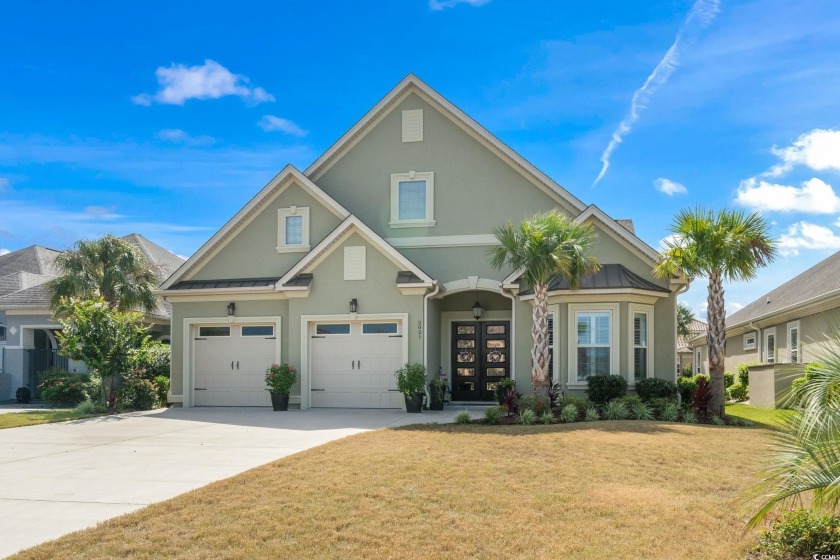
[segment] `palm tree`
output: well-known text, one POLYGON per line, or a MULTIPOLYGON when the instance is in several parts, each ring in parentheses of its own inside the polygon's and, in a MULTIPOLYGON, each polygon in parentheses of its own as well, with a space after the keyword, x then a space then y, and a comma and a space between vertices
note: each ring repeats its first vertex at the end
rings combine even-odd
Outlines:
POLYGON ((691 324, 696 320, 694 313, 690 307, 683 303, 679 303, 677 310, 677 334, 681 337, 687 337, 693 333, 690 329, 691 324))
POLYGON ((671 228, 673 238, 666 242, 667 247, 660 255, 660 262, 654 269, 654 275, 663 278, 672 278, 680 272, 691 278, 702 276, 708 277, 708 313, 707 342, 712 390, 711 413, 724 415, 724 385, 725 309, 723 282, 749 280, 756 276, 758 269, 772 262, 776 254, 776 246, 769 236, 769 226, 760 214, 754 213, 747 215, 743 212, 724 209, 717 212, 698 207, 679 211, 671 228))
POLYGON ((498 270, 506 266, 516 270, 522 270, 522 280, 533 289, 535 298, 532 314, 532 385, 535 391, 545 390, 548 386, 548 370, 549 352, 547 326, 548 308, 547 303, 549 283, 555 278, 564 278, 572 289, 576 289, 582 279, 600 268, 600 263, 589 254, 595 239, 594 228, 588 224, 578 224, 557 211, 553 210, 546 213, 536 215, 523 221, 517 227, 510 223, 496 228, 493 233, 500 245, 491 249, 491 265, 498 270))
POLYGON ((123 311, 141 310, 149 313, 157 308, 158 301, 153 291, 157 286, 160 277, 157 269, 148 262, 136 246, 113 235, 109 234, 95 240, 78 242, 73 249, 62 252, 55 258, 55 265, 61 275, 50 283, 52 309, 57 309, 65 298, 93 299, 102 297, 111 308, 123 311))

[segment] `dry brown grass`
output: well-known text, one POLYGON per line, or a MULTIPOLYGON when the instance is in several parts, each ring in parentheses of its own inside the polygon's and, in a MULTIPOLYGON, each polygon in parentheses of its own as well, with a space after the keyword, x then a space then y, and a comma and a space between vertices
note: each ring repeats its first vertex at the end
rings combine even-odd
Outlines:
POLYGON ((742 557, 755 538, 742 536, 744 518, 739 493, 750 485, 764 453, 765 430, 643 422, 602 422, 595 424, 517 427, 452 426, 378 431, 343 439, 256 469, 16 555, 15 560, 58 558, 306 559, 311 558, 464 558, 697 559, 710 560, 742 557))

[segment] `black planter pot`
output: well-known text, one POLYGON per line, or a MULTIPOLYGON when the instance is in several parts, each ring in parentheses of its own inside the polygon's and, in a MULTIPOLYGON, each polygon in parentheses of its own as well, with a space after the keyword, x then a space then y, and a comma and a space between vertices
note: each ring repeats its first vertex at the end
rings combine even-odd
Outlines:
POLYGON ((16 399, 19 404, 29 404, 31 400, 31 394, 30 390, 26 387, 21 387, 16 390, 16 399))
POLYGON ((422 412, 422 405, 424 394, 422 393, 419 393, 411 395, 404 395, 405 400, 406 410, 409 413, 418 413, 422 412))
POLYGON ((271 392, 271 398, 272 406, 274 411, 288 411, 289 393, 277 393, 271 392))
POLYGON ((445 387, 439 394, 439 389, 434 386, 435 385, 429 384, 430 394, 430 398, 429 409, 439 411, 443 410, 444 406, 444 401, 442 393, 445 391, 445 387))
POLYGON ((496 391, 498 404, 504 404, 505 401, 507 396, 508 388, 498 387, 496 391))

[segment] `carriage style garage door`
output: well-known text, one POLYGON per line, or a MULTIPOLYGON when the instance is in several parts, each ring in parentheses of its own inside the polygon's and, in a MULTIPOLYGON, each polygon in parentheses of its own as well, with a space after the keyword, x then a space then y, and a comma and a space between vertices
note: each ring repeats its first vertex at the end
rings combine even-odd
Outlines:
POLYGON ((394 374, 403 364, 403 342, 400 321, 380 321, 376 322, 319 322, 310 324, 311 407, 385 408, 402 408, 403 396, 397 390, 394 374))
POLYGON ((203 325, 195 327, 194 346, 194 402, 196 406, 270 406, 270 396, 266 389, 264 377, 265 371, 276 359, 276 333, 274 324, 203 325))

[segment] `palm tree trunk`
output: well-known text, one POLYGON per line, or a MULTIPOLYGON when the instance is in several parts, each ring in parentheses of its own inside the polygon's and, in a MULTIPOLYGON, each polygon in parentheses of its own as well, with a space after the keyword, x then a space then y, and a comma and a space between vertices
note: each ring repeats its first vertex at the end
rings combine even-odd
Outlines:
POLYGON ((711 414, 723 415, 725 410, 724 366, 725 350, 725 310, 724 293, 721 275, 717 273, 712 273, 709 278, 707 303, 708 309, 707 345, 709 357, 709 371, 711 383, 712 395, 710 406, 711 414))
POLYGON ((532 384, 535 394, 545 393, 548 386, 548 368, 549 352, 547 334, 547 321, 548 311, 547 306, 548 286, 544 284, 539 284, 534 286, 535 299, 532 314, 532 345, 531 349, 532 369, 532 384))

